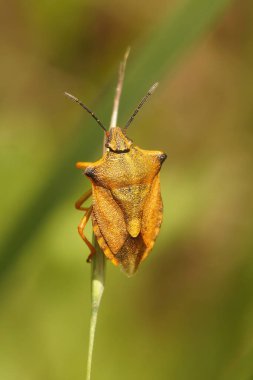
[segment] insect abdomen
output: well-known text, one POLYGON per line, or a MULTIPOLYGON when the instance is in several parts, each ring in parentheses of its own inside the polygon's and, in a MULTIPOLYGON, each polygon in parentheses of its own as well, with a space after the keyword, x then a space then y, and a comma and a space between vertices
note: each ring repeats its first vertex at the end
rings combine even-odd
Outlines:
POLYGON ((143 254, 147 248, 144 242, 141 234, 134 238, 133 237, 129 235, 126 241, 122 247, 119 251, 115 256, 115 258, 119 261, 122 266, 124 270, 129 276, 133 275, 136 271, 142 259, 143 254))
POLYGON ((150 190, 150 185, 146 184, 140 184, 134 185, 113 189, 111 191, 112 196, 123 212, 127 230, 131 237, 136 237, 139 235, 141 228, 141 224, 143 209, 147 196, 150 190))

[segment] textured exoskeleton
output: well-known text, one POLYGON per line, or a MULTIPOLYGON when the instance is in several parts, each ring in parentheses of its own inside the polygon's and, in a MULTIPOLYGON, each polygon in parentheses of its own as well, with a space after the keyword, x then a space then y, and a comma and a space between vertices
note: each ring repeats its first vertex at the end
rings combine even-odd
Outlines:
POLYGON ((144 150, 136 147, 121 128, 116 127, 109 130, 106 134, 106 150, 102 158, 94 163, 79 162, 75 165, 82 170, 92 183, 92 191, 83 196, 77 203, 77 207, 88 211, 79 226, 79 231, 91 251, 91 255, 95 253, 94 248, 84 235, 83 231, 89 217, 91 215, 94 233, 99 245, 106 256, 116 265, 121 264, 122 268, 128 275, 132 275, 137 269, 140 262, 145 259, 152 248, 159 231, 162 220, 162 213, 163 209, 160 188, 159 174, 162 164, 166 158, 166 154, 160 151, 154 151, 144 150), (92 194, 92 207, 87 209, 81 208, 81 204, 92 194))

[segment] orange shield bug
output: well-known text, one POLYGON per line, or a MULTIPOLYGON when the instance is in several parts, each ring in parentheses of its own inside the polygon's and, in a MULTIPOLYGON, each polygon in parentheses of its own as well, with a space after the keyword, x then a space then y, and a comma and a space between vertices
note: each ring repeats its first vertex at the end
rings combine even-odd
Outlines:
POLYGON ((83 170, 91 183, 91 189, 80 197, 76 203, 76 208, 86 212, 78 227, 79 234, 90 249, 89 261, 95 253, 95 249, 84 233, 85 226, 91 216, 94 233, 99 245, 106 257, 116 265, 120 265, 129 276, 135 273, 141 261, 145 259, 151 250, 159 232, 162 219, 163 208, 161 196, 159 173, 167 154, 160 151, 144 150, 134 145, 125 132, 142 106, 157 86, 156 82, 142 100, 126 124, 124 128, 115 126, 108 131, 94 113, 89 110, 81 101, 69 94, 64 93, 88 111, 105 132, 105 151, 101 159, 93 163, 89 162, 77 162, 76 167, 83 170), (86 208, 81 205, 92 195, 92 205, 86 208))

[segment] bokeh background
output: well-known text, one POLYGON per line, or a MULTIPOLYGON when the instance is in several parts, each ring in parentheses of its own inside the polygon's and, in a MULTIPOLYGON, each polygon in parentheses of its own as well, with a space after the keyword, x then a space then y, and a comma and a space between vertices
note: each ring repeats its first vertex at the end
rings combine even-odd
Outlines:
POLYGON ((119 62, 127 46, 131 46, 118 123, 123 124, 147 90, 158 79, 160 86, 129 129, 129 135, 141 148, 165 150, 168 154, 161 177, 164 206, 164 221, 155 248, 134 277, 129 279, 117 268, 107 262, 106 286, 98 321, 93 364, 93 379, 253 380, 253 265, 252 206, 253 38, 253 3, 249 0, 204 0, 114 1, 69 0, 44 2, 11 0, 1 4, 0 19, 0 99, 1 235, 0 298, 0 379, 5 380, 84 380, 87 353, 90 310, 90 267, 85 261, 88 251, 76 232, 82 214, 74 209, 74 202, 88 187, 88 182, 73 165, 78 160, 93 161, 101 156, 103 134, 89 115, 62 95, 66 90, 79 97, 99 115, 104 124, 109 124, 119 62))

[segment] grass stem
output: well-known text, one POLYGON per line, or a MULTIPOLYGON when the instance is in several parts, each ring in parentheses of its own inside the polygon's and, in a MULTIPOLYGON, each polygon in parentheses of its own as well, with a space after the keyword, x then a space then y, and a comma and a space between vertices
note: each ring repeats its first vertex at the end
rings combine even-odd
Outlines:
MULTIPOLYGON (((104 290, 105 284, 105 254, 101 251, 93 232, 93 244, 96 249, 96 253, 93 258, 92 263, 91 288, 91 315, 90 322, 89 341, 88 356, 87 367, 86 380, 91 380, 91 372, 95 333, 98 313, 98 312, 104 290)), ((117 118, 120 99, 123 83, 126 63, 129 53, 129 49, 127 49, 123 60, 120 64, 118 82, 116 89, 113 108, 110 129, 116 127, 117 123, 117 118)), ((103 144, 103 155, 105 152, 105 144, 103 144)))

